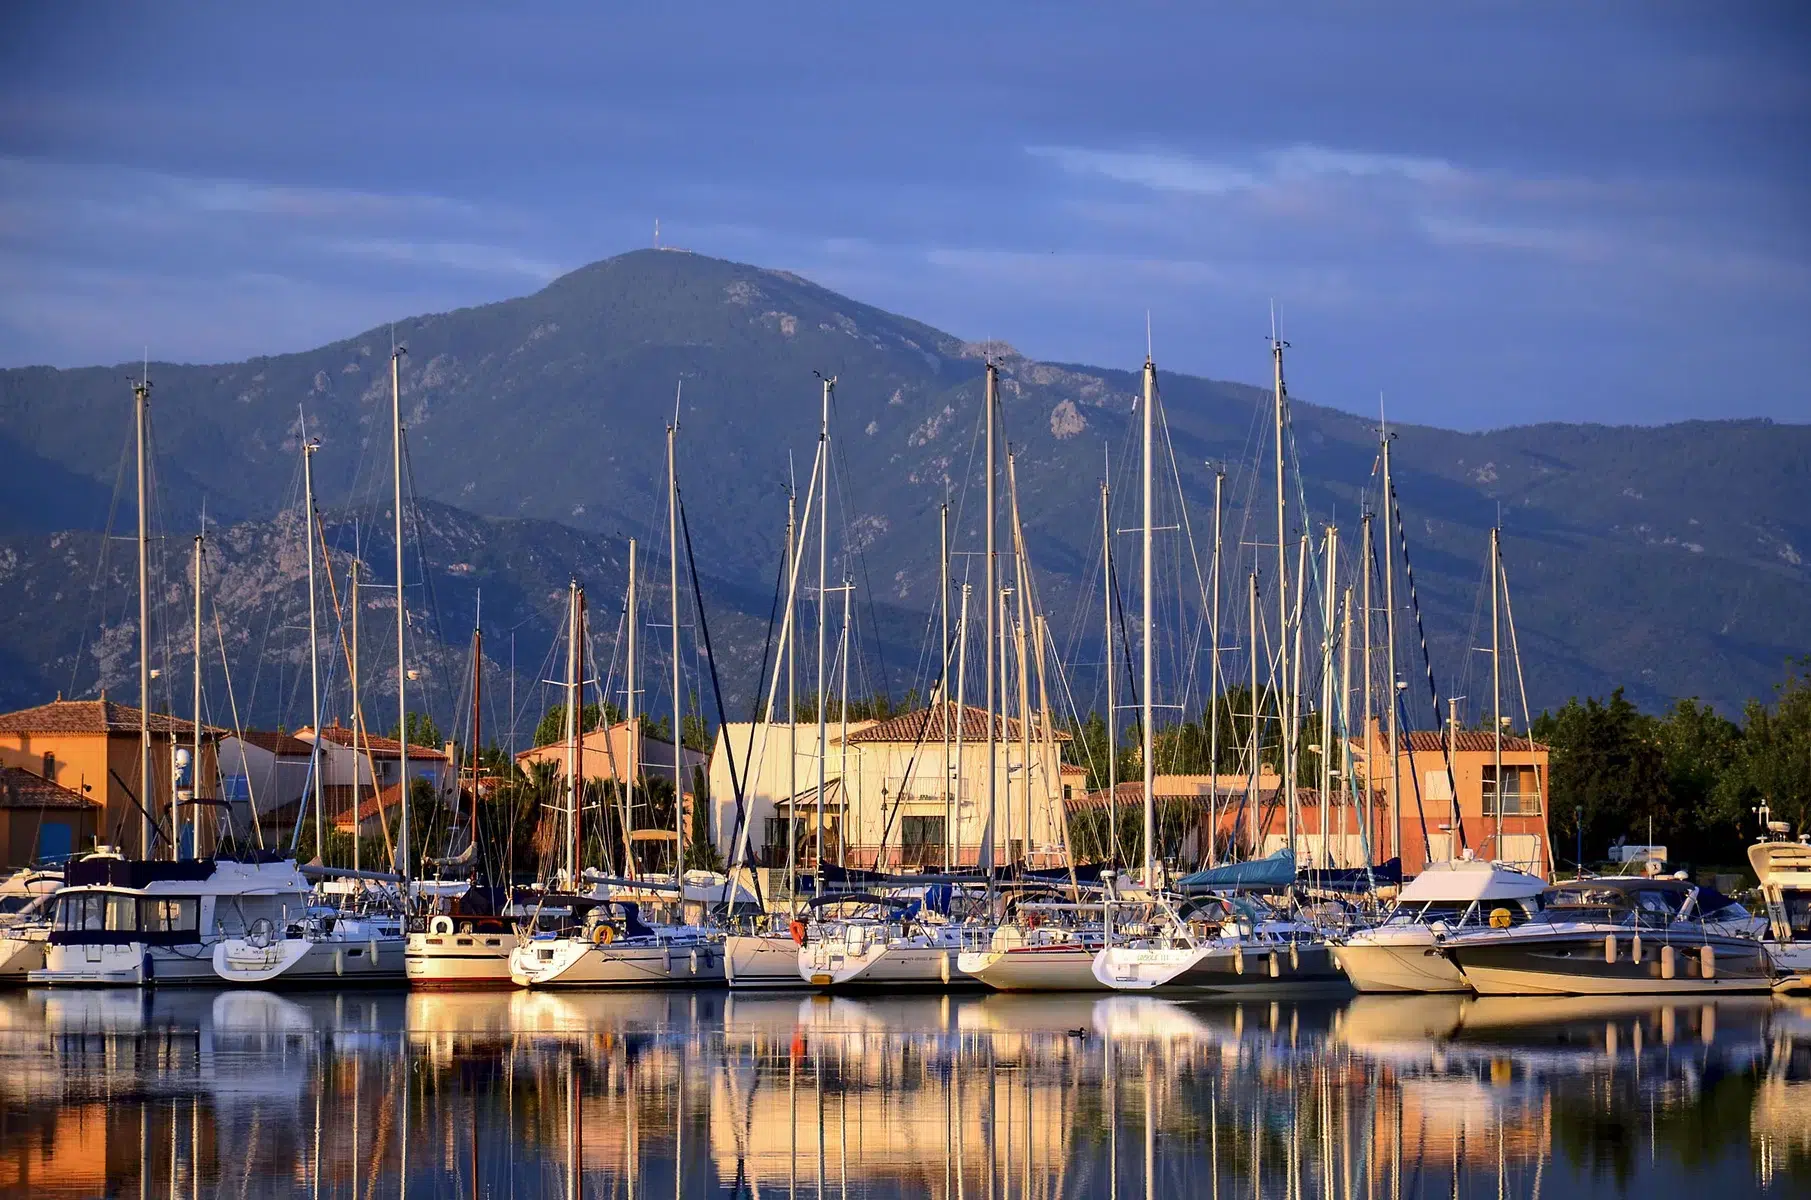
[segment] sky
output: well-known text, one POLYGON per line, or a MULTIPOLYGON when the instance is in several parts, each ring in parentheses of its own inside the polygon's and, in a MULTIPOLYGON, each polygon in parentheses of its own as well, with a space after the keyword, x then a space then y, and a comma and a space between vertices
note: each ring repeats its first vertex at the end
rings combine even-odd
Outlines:
POLYGON ((1638 423, 1744 416, 1811 422, 1811 8, 1800 4, 999 5, 928 2, 908 5, 101 5, 8 5, 0 16, 0 365, 215 361, 308 348, 397 318, 525 294, 590 261, 661 242, 793 272, 970 339, 1001 338, 1034 358, 1136 368, 1150 338, 1160 369, 1263 383, 1273 308, 1290 343, 1293 394, 1349 410, 1472 430, 1550 420, 1638 423))

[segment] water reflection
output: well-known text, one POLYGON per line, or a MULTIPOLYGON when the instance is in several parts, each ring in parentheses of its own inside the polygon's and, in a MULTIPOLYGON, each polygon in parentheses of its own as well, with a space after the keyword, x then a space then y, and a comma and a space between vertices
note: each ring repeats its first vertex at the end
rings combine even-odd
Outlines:
POLYGON ((932 995, 863 999, 707 993, 441 995, 31 992, 0 995, 0 1191, 36 1195, 768 1197, 1309 1197, 1537 1196, 1805 1194, 1811 1187, 1811 1005, 1755 999, 1700 1002, 1363 997, 1349 1003, 1198 1005, 1140 996, 932 995))

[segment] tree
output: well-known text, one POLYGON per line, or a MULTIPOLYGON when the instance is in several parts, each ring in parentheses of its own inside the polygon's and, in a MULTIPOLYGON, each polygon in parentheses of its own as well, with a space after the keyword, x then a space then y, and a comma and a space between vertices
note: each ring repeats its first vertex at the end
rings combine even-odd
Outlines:
MULTIPOLYGON (((558 704, 548 709, 536 726, 533 737, 533 744, 538 747, 562 742, 566 736, 566 705, 558 704)), ((620 710, 613 704, 607 702, 601 706, 596 703, 584 704, 581 709, 581 733, 593 731, 604 727, 606 723, 612 725, 623 719, 620 710)))
POLYGON ((1533 736, 1550 745, 1550 824, 1556 839, 1556 858, 1574 845, 1582 822, 1586 856, 1605 853, 1608 843, 1620 835, 1645 841, 1650 821, 1656 839, 1670 838, 1682 828, 1669 787, 1664 754, 1654 719, 1638 711, 1618 687, 1605 704, 1591 697, 1581 705, 1575 697, 1556 713, 1543 712, 1534 722, 1533 736))
POLYGON ((1716 792, 1719 811, 1741 820, 1748 816, 1747 809, 1765 800, 1776 820, 1787 821, 1795 833, 1811 831, 1811 673, 1811 655, 1788 662, 1786 679, 1776 686, 1776 701, 1771 707, 1758 700, 1750 700, 1744 711, 1744 729, 1739 748, 1729 769, 1724 773, 1716 792))
MULTIPOLYGON (((420 711, 411 711, 407 713, 408 730, 407 743, 412 746, 419 746, 439 750, 444 746, 445 741, 437 725, 428 713, 420 711)), ((399 739, 399 726, 391 726, 388 735, 393 740, 399 739)))

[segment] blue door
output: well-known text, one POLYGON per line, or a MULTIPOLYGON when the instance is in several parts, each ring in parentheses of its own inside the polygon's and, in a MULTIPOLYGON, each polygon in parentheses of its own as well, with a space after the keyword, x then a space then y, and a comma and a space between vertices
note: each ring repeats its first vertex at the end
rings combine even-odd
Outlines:
POLYGON ((71 826, 65 822, 47 821, 40 826, 37 850, 37 861, 46 863, 63 861, 69 857, 73 848, 73 831, 71 826))

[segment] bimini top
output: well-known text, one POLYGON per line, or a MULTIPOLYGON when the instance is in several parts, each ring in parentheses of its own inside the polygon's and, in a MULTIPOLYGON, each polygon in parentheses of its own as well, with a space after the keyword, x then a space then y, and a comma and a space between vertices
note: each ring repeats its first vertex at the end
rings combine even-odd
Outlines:
POLYGON ((1398 904, 1423 904, 1431 902, 1460 903, 1531 898, 1543 892, 1549 885, 1539 877, 1504 866, 1477 860, 1454 860, 1428 864, 1417 877, 1403 888, 1398 898, 1398 904))
POLYGON ((1763 842, 1751 845, 1746 853, 1761 885, 1811 887, 1811 845, 1797 842, 1763 842))

